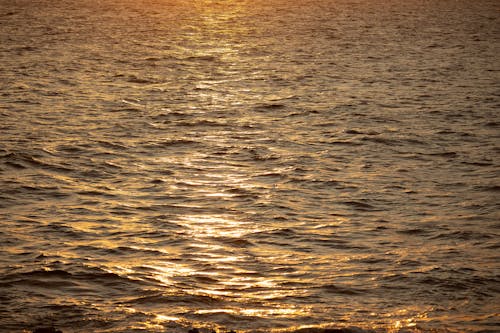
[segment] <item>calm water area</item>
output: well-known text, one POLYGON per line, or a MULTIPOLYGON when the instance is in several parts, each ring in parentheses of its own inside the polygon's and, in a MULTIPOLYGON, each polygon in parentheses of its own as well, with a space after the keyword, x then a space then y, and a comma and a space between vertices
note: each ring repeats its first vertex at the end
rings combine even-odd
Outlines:
POLYGON ((202 332, 266 333, 271 332, 320 332, 326 328, 355 332, 500 332, 500 3, 495 0, 88 0, 0 0, 0 332, 31 332, 35 327, 52 325, 66 333, 170 332, 185 333, 194 326, 202 332))

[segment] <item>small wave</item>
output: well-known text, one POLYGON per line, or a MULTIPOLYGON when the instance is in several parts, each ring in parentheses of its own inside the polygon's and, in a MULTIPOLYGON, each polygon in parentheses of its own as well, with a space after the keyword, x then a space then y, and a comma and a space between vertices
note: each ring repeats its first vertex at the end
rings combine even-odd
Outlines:
POLYGON ((301 178, 291 177, 288 181, 289 183, 300 184, 303 186, 312 188, 327 189, 335 188, 336 189, 344 189, 345 185, 340 181, 334 180, 327 180, 309 179, 305 179, 301 178))
POLYGON ((364 132, 353 129, 348 129, 343 132, 347 134, 356 135, 365 134, 364 132))
POLYGON ((483 162, 475 161, 473 162, 463 161, 462 164, 474 166, 483 167, 493 166, 494 164, 495 163, 489 162, 483 162))
POLYGON ((215 237, 214 240, 221 242, 232 247, 241 248, 249 247, 255 245, 250 241, 242 238, 228 237, 215 237))
POLYGON ((83 154, 87 152, 88 151, 87 149, 80 146, 75 145, 70 145, 64 144, 57 146, 57 148, 56 148, 58 152, 61 152, 73 154, 83 154))
POLYGON ((500 122, 490 121, 492 122, 488 122, 483 125, 486 127, 498 127, 500 126, 500 122))
POLYGON ((152 84, 159 83, 162 82, 158 80, 153 78, 141 77, 135 75, 131 75, 127 77, 127 82, 141 84, 152 84))
POLYGON ((181 118, 179 119, 187 118, 191 118, 195 115, 188 113, 176 111, 172 111, 166 110, 169 112, 163 112, 152 116, 152 119, 157 121, 159 120, 163 120, 166 122, 170 122, 171 117, 172 118, 176 119, 181 118), (166 120, 165 118, 170 118, 166 120))
POLYGON ((425 154, 423 155, 432 156, 448 158, 455 158, 459 155, 455 152, 442 152, 438 153, 431 153, 425 154))
POLYGON ((313 242, 318 245, 329 248, 334 249, 342 249, 359 250, 366 249, 366 246, 365 246, 358 244, 354 244, 351 242, 347 240, 341 239, 337 237, 332 236, 330 237, 325 237, 312 239, 311 242, 313 242))
POLYGON ((45 162, 41 160, 37 157, 31 155, 27 153, 22 153, 14 152, 6 155, 0 156, 0 159, 2 159, 6 165, 19 169, 40 168, 54 171, 59 172, 69 172, 73 170, 57 164, 45 162))
MULTIPOLYGON (((371 329, 364 329, 359 327, 353 326, 347 326, 349 327, 331 328, 317 327, 295 328, 287 329, 276 331, 282 333, 376 333, 376 331, 371 329)), ((254 332, 261 333, 267 333, 267 331, 257 330, 254 332)), ((409 332, 405 330, 401 332, 409 332)), ((397 333, 395 330, 392 332, 397 333)))
POLYGON ((431 237, 431 239, 444 239, 465 240, 484 240, 493 238, 494 237, 490 234, 485 233, 476 231, 472 231, 460 230, 461 231, 456 231, 444 233, 441 233, 435 236, 431 237))
POLYGON ((41 269, 39 270, 35 270, 27 272, 9 274, 2 277, 2 281, 17 281, 26 279, 28 280, 34 278, 67 278, 72 277, 72 274, 64 270, 51 270, 41 269))
MULTIPOLYGON (((230 126, 230 124, 223 122, 213 120, 201 119, 202 120, 184 121, 176 121, 175 124, 176 126, 191 127, 226 127, 230 126)), ((171 121, 166 121, 169 122, 171 121)))
POLYGON ((367 294, 368 290, 350 287, 344 286, 335 285, 331 284, 332 285, 326 285, 321 287, 322 291, 327 293, 345 295, 360 295, 367 294))
POLYGON ((164 254, 160 251, 152 249, 136 247, 122 246, 113 249, 114 254, 122 256, 125 255, 135 255, 140 256, 147 255, 160 256, 164 254))
POLYGON ((257 237, 268 237, 275 238, 275 236, 277 236, 287 238, 292 238, 297 236, 297 233, 291 228, 282 228, 278 229, 274 229, 269 231, 262 231, 251 234, 252 236, 257 237))
POLYGON ((239 199, 246 199, 250 200, 251 199, 255 200, 259 198, 261 196, 257 193, 252 193, 250 190, 242 188, 236 187, 225 191, 225 193, 229 194, 233 197, 239 199))
POLYGON ((370 204, 364 202, 358 201, 342 201, 337 203, 345 205, 355 208, 356 210, 365 211, 372 211, 379 210, 378 208, 370 204))
POLYGON ((153 305, 163 304, 173 306, 185 305, 190 307, 198 305, 199 306, 203 306, 215 304, 219 303, 221 301, 219 298, 206 295, 180 294, 165 294, 162 293, 136 298, 126 302, 126 303, 130 304, 153 305))
POLYGON ((49 223, 51 224, 44 225, 37 228, 37 232, 46 234, 46 237, 51 237, 56 235, 60 235, 57 237, 67 237, 71 239, 81 239, 86 237, 90 235, 89 233, 83 231, 77 230, 65 224, 57 223, 49 223))
POLYGON ((255 107, 255 110, 259 111, 272 110, 277 110, 285 108, 286 106, 285 104, 277 103, 270 103, 268 104, 262 104, 255 107))
POLYGON ((488 192, 500 192, 500 185, 491 185, 489 186, 479 186, 475 188, 478 190, 488 192))
POLYGON ((397 145, 401 144, 401 140, 386 137, 376 136, 366 136, 361 138, 362 141, 367 141, 376 143, 381 144, 393 146, 393 145, 397 145))
POLYGON ((167 140, 153 143, 153 144, 146 145, 145 147, 150 148, 166 147, 173 146, 182 146, 186 145, 201 144, 199 143, 201 142, 192 140, 186 139, 170 139, 172 140, 167 140))
POLYGON ((97 196, 110 198, 117 197, 113 194, 104 192, 96 190, 86 190, 82 191, 77 191, 76 194, 84 196, 90 196, 94 197, 97 196))
POLYGON ((37 51, 38 49, 37 47, 29 45, 24 46, 17 47, 12 51, 19 53, 26 52, 30 52, 37 51))
POLYGON ((99 145, 100 146, 104 148, 107 148, 119 151, 123 151, 127 150, 128 147, 125 145, 121 143, 111 142, 110 141, 96 140, 96 141, 99 145))
POLYGON ((183 59, 183 60, 192 61, 200 61, 213 62, 219 59, 215 56, 209 55, 201 55, 199 56, 190 56, 183 59))
POLYGON ((337 146, 359 146, 363 144, 361 143, 356 141, 348 140, 336 140, 332 141, 326 142, 327 144, 337 146))
POLYGON ((287 178, 288 176, 285 174, 278 172, 268 172, 264 173, 261 173, 254 176, 251 178, 258 179, 265 181, 265 180, 269 181, 273 180, 276 181, 287 178))
POLYGON ((428 234, 429 232, 429 231, 424 229, 418 228, 407 228, 409 229, 398 230, 397 232, 402 234, 413 235, 421 235, 428 234))

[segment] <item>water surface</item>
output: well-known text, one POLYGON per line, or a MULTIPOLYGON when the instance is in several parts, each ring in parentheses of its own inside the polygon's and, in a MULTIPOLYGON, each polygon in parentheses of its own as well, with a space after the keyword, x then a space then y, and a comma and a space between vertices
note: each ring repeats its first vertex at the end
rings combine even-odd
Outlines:
POLYGON ((0 332, 22 332, 47 323, 67 332, 185 332, 191 327, 258 332, 356 326, 360 332, 493 332, 499 328, 499 207, 500 7, 496 1, 412 1, 324 0, 294 1, 195 0, 0 1, 0 332))

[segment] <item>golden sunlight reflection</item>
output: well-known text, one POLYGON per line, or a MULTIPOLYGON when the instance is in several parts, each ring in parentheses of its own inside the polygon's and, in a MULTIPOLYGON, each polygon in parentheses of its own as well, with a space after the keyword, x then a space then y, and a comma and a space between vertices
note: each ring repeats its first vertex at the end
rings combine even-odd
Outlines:
POLYGON ((226 215, 187 215, 182 217, 178 222, 184 224, 190 228, 192 236, 196 238, 219 237, 227 237, 240 238, 249 233, 259 231, 257 227, 251 223, 235 220, 226 215))
POLYGON ((161 264, 149 265, 144 265, 144 267, 150 268, 154 270, 153 277, 159 281, 165 286, 173 285, 173 280, 172 278, 180 276, 186 276, 190 275, 196 271, 187 265, 177 263, 165 262, 161 264))
POLYGON ((156 320, 161 321, 159 322, 172 321, 179 321, 180 319, 179 317, 163 315, 159 314, 157 315, 156 316, 156 320))
POLYGON ((287 307, 282 307, 262 309, 263 308, 250 308, 246 309, 232 308, 225 308, 215 309, 199 310, 194 313, 201 314, 206 314, 223 313, 241 315, 245 316, 266 317, 277 317, 284 316, 288 317, 293 316, 302 316, 307 315, 310 311, 304 308, 299 308, 295 306, 291 306, 287 307))
POLYGON ((420 308, 416 307, 414 308, 402 309, 393 313, 388 315, 390 317, 396 317, 391 320, 388 329, 388 333, 396 333, 408 328, 411 329, 417 327, 417 322, 421 322, 426 321, 427 317, 427 311, 422 311, 424 310, 420 308))

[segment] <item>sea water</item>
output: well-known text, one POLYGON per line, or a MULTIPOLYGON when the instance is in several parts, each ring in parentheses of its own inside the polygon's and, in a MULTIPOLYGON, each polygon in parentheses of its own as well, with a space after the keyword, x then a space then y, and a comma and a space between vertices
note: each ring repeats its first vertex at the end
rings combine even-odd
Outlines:
POLYGON ((325 328, 349 328, 357 332, 494 332, 500 329, 499 201, 500 131, 500 4, 493 0, 265 0, 88 0, 0 0, 0 332, 26 332, 41 326, 53 326, 66 332, 185 332, 189 329, 248 332, 313 332, 325 328))

